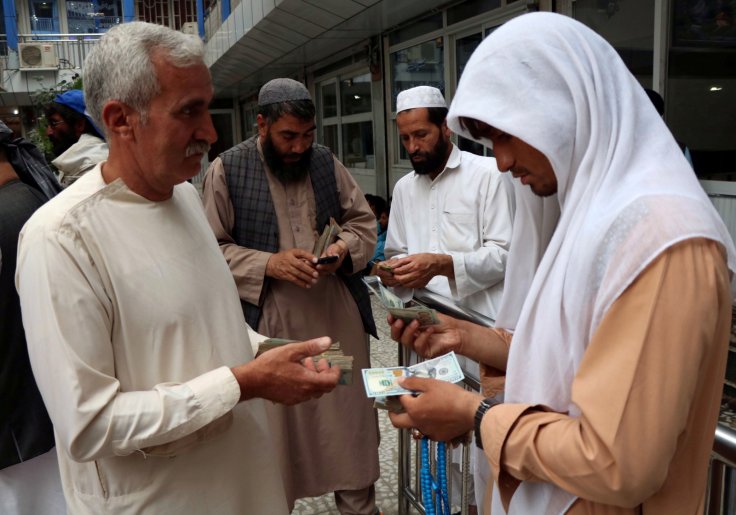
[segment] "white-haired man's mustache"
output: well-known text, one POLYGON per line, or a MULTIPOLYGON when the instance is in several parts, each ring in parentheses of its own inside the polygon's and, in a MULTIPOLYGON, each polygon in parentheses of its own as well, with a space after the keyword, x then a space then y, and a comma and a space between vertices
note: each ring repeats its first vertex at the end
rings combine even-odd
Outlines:
POLYGON ((208 153, 210 149, 210 145, 206 142, 202 141, 196 141, 189 144, 186 148, 185 153, 185 157, 188 157, 199 154, 204 154, 208 153))

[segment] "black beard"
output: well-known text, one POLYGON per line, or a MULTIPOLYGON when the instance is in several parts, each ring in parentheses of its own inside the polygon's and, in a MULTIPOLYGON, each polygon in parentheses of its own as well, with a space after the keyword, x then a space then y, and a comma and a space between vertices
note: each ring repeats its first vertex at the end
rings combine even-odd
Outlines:
POLYGON ((448 157, 449 143, 448 139, 441 137, 432 151, 424 153, 418 152, 410 156, 410 160, 414 168, 415 174, 422 175, 439 174, 443 169, 446 163, 448 157), (421 162, 415 162, 414 155, 421 155, 425 160, 421 162))
POLYGON ((312 147, 309 147, 306 151, 302 153, 298 161, 293 163, 285 163, 282 157, 275 148, 269 133, 263 141, 262 149, 265 161, 273 175, 283 183, 297 182, 308 175, 312 154, 312 147))
POLYGON ((75 134, 68 132, 64 132, 58 137, 48 137, 52 145, 52 149, 55 156, 58 157, 65 152, 73 145, 77 142, 75 134))

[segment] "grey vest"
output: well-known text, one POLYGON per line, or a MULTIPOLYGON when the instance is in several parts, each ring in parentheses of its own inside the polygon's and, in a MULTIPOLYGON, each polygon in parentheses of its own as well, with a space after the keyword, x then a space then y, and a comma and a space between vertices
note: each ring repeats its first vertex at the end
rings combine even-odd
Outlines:
MULTIPOLYGON (((230 197, 234 210, 234 224, 232 236, 238 246, 274 253, 279 252, 279 233, 275 210, 263 163, 257 149, 257 135, 220 154, 226 178, 230 197)), ((341 224, 339 195, 335 176, 333 155, 327 147, 314 144, 309 174, 314 192, 317 216, 316 227, 323 228, 332 217, 341 224)), ((351 262, 347 258, 338 272, 354 299, 360 312, 365 331, 376 338, 377 334, 368 292, 359 275, 352 275, 351 262)), ((246 320, 251 327, 257 330, 261 312, 260 306, 240 299, 246 320)), ((270 278, 265 278, 263 288, 264 294, 269 286, 270 278)))

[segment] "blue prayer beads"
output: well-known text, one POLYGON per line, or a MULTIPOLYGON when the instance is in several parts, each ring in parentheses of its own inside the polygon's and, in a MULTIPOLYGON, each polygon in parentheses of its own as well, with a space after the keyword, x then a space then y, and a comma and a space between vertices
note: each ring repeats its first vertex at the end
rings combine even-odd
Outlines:
POLYGON ((430 471, 429 448, 429 438, 423 437, 421 443, 421 466, 420 475, 422 499, 426 515, 450 515, 450 508, 447 490, 446 445, 443 441, 437 444, 437 481, 436 483, 430 471), (436 505, 433 499, 433 492, 436 496, 436 505))

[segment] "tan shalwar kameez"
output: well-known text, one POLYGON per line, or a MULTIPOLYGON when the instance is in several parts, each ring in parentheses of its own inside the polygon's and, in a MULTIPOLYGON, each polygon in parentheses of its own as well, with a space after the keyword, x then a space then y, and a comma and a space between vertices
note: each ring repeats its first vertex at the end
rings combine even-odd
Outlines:
MULTIPOLYGON (((308 290, 287 281, 271 280, 267 290, 263 292, 266 264, 272 254, 237 246, 231 236, 234 213, 221 160, 216 159, 204 185, 207 215, 235 279, 241 298, 257 305, 261 299, 262 315, 258 325, 258 331, 269 336, 303 340, 325 335, 340 343, 345 354, 354 356, 354 378, 352 386, 341 386, 319 399, 291 407, 269 405, 275 444, 279 450, 289 505, 293 506, 294 500, 340 490, 356 490, 370 487, 379 476, 377 418, 371 402, 365 395, 359 375, 362 368, 370 367, 368 341, 357 306, 347 288, 337 275, 323 276, 308 290)), ((299 182, 285 184, 274 177, 266 166, 266 171, 278 222, 280 251, 297 247, 311 252, 322 227, 316 227, 316 207, 313 189, 308 177, 299 182)), ((347 245, 354 270, 362 270, 372 255, 376 240, 375 221, 363 194, 344 166, 335 159, 335 170, 342 214, 342 231, 339 236, 347 245)))
MULTIPOLYGON (((492 408, 482 420, 482 440, 503 502, 506 507, 520 481, 549 481, 580 497, 567 512, 572 515, 589 514, 645 514, 690 515, 703 513, 707 469, 721 397, 731 318, 730 278, 720 245, 706 239, 691 239, 665 250, 618 298, 595 331, 574 380, 571 397, 582 413, 579 419, 544 410, 544 407, 518 404, 500 405, 492 408)), ((508 341, 508 333, 500 336, 508 341)))

